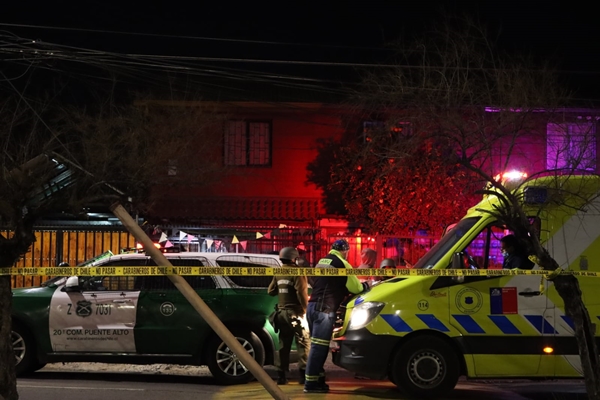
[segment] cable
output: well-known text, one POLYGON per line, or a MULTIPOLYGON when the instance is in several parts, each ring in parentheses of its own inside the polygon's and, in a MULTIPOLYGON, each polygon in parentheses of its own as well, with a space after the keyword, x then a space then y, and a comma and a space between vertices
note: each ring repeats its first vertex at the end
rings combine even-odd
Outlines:
POLYGON ((233 39, 209 37, 204 37, 180 35, 170 35, 135 32, 130 32, 79 28, 70 28, 51 26, 45 26, 25 24, 4 23, 0 22, 0 26, 55 30, 73 31, 99 33, 117 34, 121 35, 142 36, 165 38, 198 40, 224 42, 243 43, 293 46, 304 46, 330 48, 336 48, 357 50, 355 49, 389 51, 391 48, 353 46, 341 45, 330 45, 306 43, 298 43, 254 40, 240 39, 233 39))

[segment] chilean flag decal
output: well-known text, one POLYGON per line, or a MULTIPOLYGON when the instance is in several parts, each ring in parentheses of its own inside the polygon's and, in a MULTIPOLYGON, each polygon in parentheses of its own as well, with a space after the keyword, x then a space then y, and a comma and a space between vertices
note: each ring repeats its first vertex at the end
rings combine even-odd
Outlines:
POLYGON ((516 287, 507 287, 501 288, 490 288, 490 296, 491 314, 518 314, 517 289, 516 287))

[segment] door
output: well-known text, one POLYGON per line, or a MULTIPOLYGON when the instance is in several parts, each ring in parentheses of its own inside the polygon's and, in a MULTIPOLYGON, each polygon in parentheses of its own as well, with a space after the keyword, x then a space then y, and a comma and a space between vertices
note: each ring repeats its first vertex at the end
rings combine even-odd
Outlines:
MULTIPOLYGON (((197 353, 210 328, 179 290, 175 287, 167 276, 145 276, 136 278, 136 285, 142 289, 138 305, 138 322, 136 326, 136 333, 138 352, 148 354, 193 355, 197 353)), ((221 314, 221 289, 217 288, 214 278, 210 276, 183 276, 186 280, 202 299, 217 315, 221 314)), ((198 258, 170 258, 169 260, 173 266, 206 266, 208 262, 204 259, 198 258)), ((156 266, 153 260, 147 259, 148 265, 156 266)), ((235 309, 229 312, 234 313, 235 309)))
MULTIPOLYGON (((134 329, 136 322, 136 308, 140 292, 134 288, 132 277, 112 276, 109 277, 98 277, 80 278, 81 291, 73 292, 66 292, 64 285, 56 289, 51 301, 49 315, 49 324, 51 343, 54 352, 93 352, 136 353, 134 329)), ((122 261, 117 264, 123 265, 122 261)))
MULTIPOLYGON (((467 277, 461 282, 456 279, 446 279, 449 286, 449 300, 450 322, 464 335, 461 339, 467 351, 472 357, 476 376, 536 376, 540 373, 546 375, 552 368, 552 360, 548 357, 543 357, 543 348, 554 335, 553 318, 553 310, 548 308, 545 291, 540 289, 541 278, 537 276, 521 275, 517 276, 481 276, 467 277)), ((478 269, 500 269, 503 263, 500 240, 507 232, 502 227, 488 226, 479 233, 463 250, 461 254, 467 268, 478 269)))

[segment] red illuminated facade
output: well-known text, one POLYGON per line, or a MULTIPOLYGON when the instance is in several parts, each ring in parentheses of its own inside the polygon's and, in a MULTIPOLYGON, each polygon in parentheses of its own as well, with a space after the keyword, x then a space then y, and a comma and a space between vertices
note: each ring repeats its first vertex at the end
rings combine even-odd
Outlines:
MULTIPOLYGON (((351 110, 337 105, 312 103, 232 102, 220 105, 226 109, 228 117, 220 131, 215 132, 214 151, 228 168, 218 183, 203 188, 185 187, 172 188, 163 192, 157 187, 160 197, 147 216, 153 222, 167 228, 190 230, 200 234, 202 229, 228 228, 231 235, 242 230, 250 232, 284 229, 291 244, 326 242, 327 238, 340 234, 351 234, 343 217, 326 215, 321 191, 313 184, 307 182, 307 165, 317 157, 317 140, 341 136, 349 131, 356 131, 358 141, 365 135, 364 127, 377 122, 355 119, 354 126, 349 125, 351 110), (293 239, 295 230, 310 232, 312 236, 293 239)), ((523 135, 507 169, 538 171, 556 166, 577 165, 585 172, 597 172, 597 113, 593 110, 567 110, 560 121, 540 124, 535 130, 523 135), (583 158, 572 159, 569 152, 556 150, 583 147, 587 148, 583 158)), ((498 146, 491 161, 495 169, 504 166, 506 158, 505 148, 498 146)), ((165 165, 164 173, 169 174, 169 168, 165 165)), ((274 251, 281 245, 273 243, 274 251)), ((493 113, 494 109, 486 109, 487 113, 493 113)))

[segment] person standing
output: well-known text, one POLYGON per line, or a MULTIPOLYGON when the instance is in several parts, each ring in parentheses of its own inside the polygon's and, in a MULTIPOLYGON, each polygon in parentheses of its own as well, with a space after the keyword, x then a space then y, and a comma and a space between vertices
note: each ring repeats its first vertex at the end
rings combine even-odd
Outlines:
POLYGON ((503 269, 526 269, 530 270, 534 267, 534 263, 528 259, 527 252, 520 244, 516 236, 509 234, 501 238, 501 250, 504 257, 503 264, 503 269))
MULTIPOLYGON (((278 302, 274 318, 274 325, 279 331, 279 348, 275 355, 275 366, 278 372, 278 378, 277 383, 281 385, 288 383, 286 375, 289 370, 291 348, 294 339, 296 340, 298 356, 299 383, 304 384, 307 359, 310 346, 310 341, 306 319, 306 313, 308 298, 308 289, 307 276, 285 276, 274 276, 268 288, 269 295, 278 297, 278 302)), ((295 267, 300 257, 296 247, 284 247, 279 253, 279 257, 284 267, 295 267)))
MULTIPOLYGON (((324 365, 329 353, 329 348, 336 316, 336 312, 345 297, 349 294, 357 294, 367 290, 369 286, 366 282, 362 284, 355 275, 341 277, 327 276, 316 276, 311 280, 312 292, 308 304, 307 315, 311 344, 306 370, 306 381, 304 387, 304 393, 325 393, 329 392, 329 387, 325 382, 324 365)), ((334 242, 328 255, 319 260, 315 268, 341 268, 352 269, 351 265, 346 261, 350 247, 348 242, 342 238, 334 242)))
MULTIPOLYGON (((376 261, 377 255, 376 251, 370 248, 364 248, 361 252, 361 264, 356 268, 361 269, 374 269, 376 261)), ((358 276, 359 281, 364 282, 371 280, 373 280, 373 277, 367 276, 358 276)))
MULTIPOLYGON (((379 268, 382 269, 393 269, 397 268, 395 260, 392 258, 386 258, 381 261, 379 268)), ((390 276, 390 277, 385 276, 381 276, 383 277, 378 277, 379 279, 377 280, 382 281, 383 281, 394 277, 390 276)))

